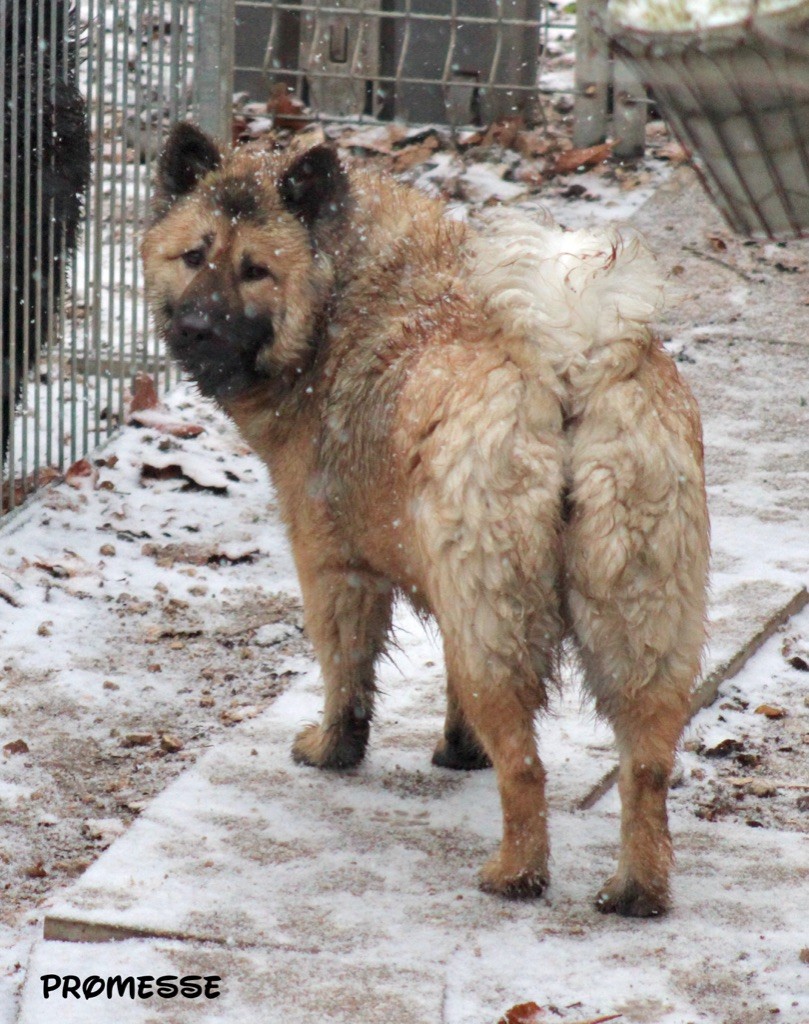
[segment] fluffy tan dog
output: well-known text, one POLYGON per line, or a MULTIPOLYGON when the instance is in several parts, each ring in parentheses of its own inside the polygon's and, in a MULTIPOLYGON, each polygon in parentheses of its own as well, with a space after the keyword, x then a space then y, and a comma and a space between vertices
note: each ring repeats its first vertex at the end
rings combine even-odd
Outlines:
POLYGON ((548 883, 547 807, 534 730, 564 635, 574 638, 596 706, 614 727, 620 752, 621 850, 617 871, 596 897, 597 909, 639 917, 666 910, 671 847, 666 814, 667 785, 703 646, 708 539, 699 416, 690 392, 649 328, 661 291, 653 263, 641 243, 610 232, 567 232, 501 211, 477 229, 447 219, 442 204, 381 175, 342 166, 333 150, 321 145, 297 155, 246 149, 223 158, 210 140, 188 124, 175 127, 160 161, 155 219, 143 243, 147 285, 157 327, 202 391, 222 404, 270 469, 296 558, 309 631, 327 688, 323 721, 302 730, 292 748, 296 761, 326 769, 354 766, 364 757, 373 709, 375 662, 386 645, 396 593, 438 620, 446 653, 448 712, 433 763, 452 768, 495 767, 503 807, 503 844, 481 873, 484 889, 509 896, 538 896, 548 883))

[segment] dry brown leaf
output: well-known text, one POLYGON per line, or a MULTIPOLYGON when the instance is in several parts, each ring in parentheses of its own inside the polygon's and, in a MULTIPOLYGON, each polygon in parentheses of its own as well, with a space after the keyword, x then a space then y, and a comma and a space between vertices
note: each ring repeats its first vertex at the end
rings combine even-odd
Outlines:
POLYGON ((359 150, 370 153, 374 153, 387 156, 391 154, 393 150, 394 141, 389 132, 382 132, 377 128, 366 131, 353 131, 341 136, 338 142, 341 149, 359 150))
POLYGON ((709 235, 707 240, 712 250, 716 252, 724 252, 728 248, 727 243, 721 236, 715 235, 709 235))
POLYGON ((151 376, 142 372, 137 374, 134 382, 132 396, 129 406, 129 414, 149 409, 155 409, 159 407, 159 399, 155 384, 151 376))
POLYGON ((770 719, 778 720, 786 717, 787 713, 785 709, 773 705, 763 704, 755 709, 755 713, 763 715, 770 719))
POLYGON ((172 419, 158 410, 148 409, 130 415, 128 422, 136 426, 153 429, 158 432, 182 439, 193 439, 206 431, 202 425, 172 419))
POLYGON ((690 153, 676 141, 672 140, 661 146, 656 152, 656 156, 661 159, 666 160, 676 165, 686 162, 690 159, 690 153))
POLYGON ((421 142, 398 150, 393 159, 393 166, 395 171, 402 172, 428 160, 440 148, 440 143, 437 137, 429 136, 421 142))
POLYGON ((98 470, 86 459, 80 459, 70 466, 65 475, 65 480, 68 485, 76 489, 80 489, 89 486, 94 487, 98 480, 98 470))
POLYGON ((227 494, 227 479, 224 474, 203 464, 198 464, 192 459, 183 457, 181 452, 174 457, 160 458, 159 453, 155 453, 149 461, 144 461, 141 470, 141 482, 169 480, 177 479, 186 481, 186 489, 198 489, 221 495, 227 494))
POLYGON ((533 159, 544 156, 553 148, 553 144, 544 131, 539 129, 518 131, 514 141, 513 147, 520 155, 526 158, 533 159))
POLYGON ((258 553, 258 549, 242 545, 237 545, 226 548, 216 548, 204 544, 182 543, 170 543, 162 545, 154 543, 147 543, 142 546, 141 552, 144 556, 153 557, 161 567, 170 567, 177 563, 201 566, 205 565, 228 564, 234 565, 252 562, 258 553))
POLYGON ((541 1007, 533 1001, 530 1001, 525 1003, 516 1005, 508 1009, 497 1024, 540 1024, 547 1019, 541 1007))
POLYGON ((560 175, 570 173, 580 168, 592 167, 608 159, 612 151, 612 143, 604 143, 599 145, 589 147, 569 149, 559 154, 552 164, 552 173, 560 175))
POLYGON ((483 145, 490 145, 497 144, 505 148, 511 148, 514 144, 520 131, 524 128, 524 122, 521 116, 515 116, 501 119, 492 123, 486 131, 483 140, 483 145))
POLYGON ((458 132, 455 140, 458 148, 462 150, 481 145, 484 138, 484 132, 477 130, 468 130, 458 132))
POLYGON ((126 748, 130 748, 150 745, 153 740, 153 734, 149 733, 131 733, 121 738, 120 745, 126 748))
POLYGON ((2 749, 5 755, 8 756, 20 754, 24 754, 29 752, 29 748, 26 742, 22 739, 18 739, 5 744, 2 749))
POLYGON ((287 86, 283 83, 277 83, 272 89, 267 102, 267 112, 273 117, 273 124, 275 128, 282 128, 297 131, 307 127, 310 123, 309 119, 304 116, 305 106, 302 102, 289 94, 287 86))

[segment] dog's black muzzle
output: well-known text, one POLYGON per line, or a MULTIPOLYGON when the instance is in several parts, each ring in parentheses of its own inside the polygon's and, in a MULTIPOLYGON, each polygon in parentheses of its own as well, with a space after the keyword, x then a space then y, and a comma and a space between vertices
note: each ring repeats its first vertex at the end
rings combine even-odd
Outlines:
POLYGON ((195 380, 201 392, 208 397, 222 400, 235 397, 250 389, 267 376, 256 367, 257 357, 261 349, 271 344, 273 339, 272 320, 266 316, 249 316, 242 311, 231 311, 216 303, 204 303, 197 301, 180 305, 174 312, 169 324, 167 339, 172 355, 195 380))

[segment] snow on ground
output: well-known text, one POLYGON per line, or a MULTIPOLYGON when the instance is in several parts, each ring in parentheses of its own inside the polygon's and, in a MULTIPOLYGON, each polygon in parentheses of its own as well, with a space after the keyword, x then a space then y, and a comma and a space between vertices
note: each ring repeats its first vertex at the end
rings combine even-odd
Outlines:
MULTIPOLYGON (((540 1020, 574 1021, 611 1012, 638 1024, 809 1022, 807 831, 809 827, 809 711, 804 694, 809 651, 809 612, 788 623, 690 726, 671 802, 676 847, 675 912, 665 921, 638 923, 600 917, 588 902, 612 864, 617 837, 617 795, 612 791, 587 812, 574 806, 614 762, 609 732, 581 708, 575 680, 541 728, 541 749, 549 767, 555 878, 547 899, 535 904, 506 904, 477 892, 474 873, 497 842, 499 813, 492 773, 458 775, 429 767, 429 752, 441 727, 443 672, 437 639, 402 608, 397 620, 401 652, 384 668, 378 726, 368 763, 358 772, 326 777, 291 765, 287 751, 297 724, 318 714, 318 678, 302 628, 297 584, 265 471, 222 417, 184 386, 96 455, 92 471, 45 492, 0 531, 3 747, 0 765, 0 860, 5 896, 0 924, 0 1020, 33 1024, 80 1021, 155 1019, 226 1021, 491 1024, 510 1005, 531 1000, 546 1008, 540 1020), (220 1004, 42 1001, 39 975, 178 972, 222 974, 226 990, 220 1004), (44 914, 154 932, 164 938, 83 944, 40 940, 44 914)), ((729 237, 692 183, 668 182, 645 206, 617 179, 588 171, 544 195, 558 219, 575 227, 597 212, 636 218, 662 259, 680 298, 662 328, 703 406, 714 536, 711 667, 731 655, 767 616, 806 582, 809 553, 805 281, 807 245, 750 247, 729 237)))

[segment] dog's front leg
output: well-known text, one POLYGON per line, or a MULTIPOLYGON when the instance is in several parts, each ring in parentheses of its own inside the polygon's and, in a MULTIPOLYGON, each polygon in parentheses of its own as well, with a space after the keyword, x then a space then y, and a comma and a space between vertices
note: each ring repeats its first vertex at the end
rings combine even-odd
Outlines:
POLYGON ((493 765, 465 716, 458 696, 456 682, 450 677, 447 682, 447 710, 443 737, 437 744, 432 757, 432 764, 441 767, 465 771, 489 768, 493 765))
POLYGON ((349 568, 324 567, 320 561, 311 562, 296 551, 308 634, 314 646, 325 684, 325 707, 321 723, 308 725, 298 735, 293 746, 293 757, 296 762, 322 768, 347 768, 358 764, 363 759, 369 735, 375 689, 374 664, 384 648, 391 621, 392 588, 386 579, 349 568))

